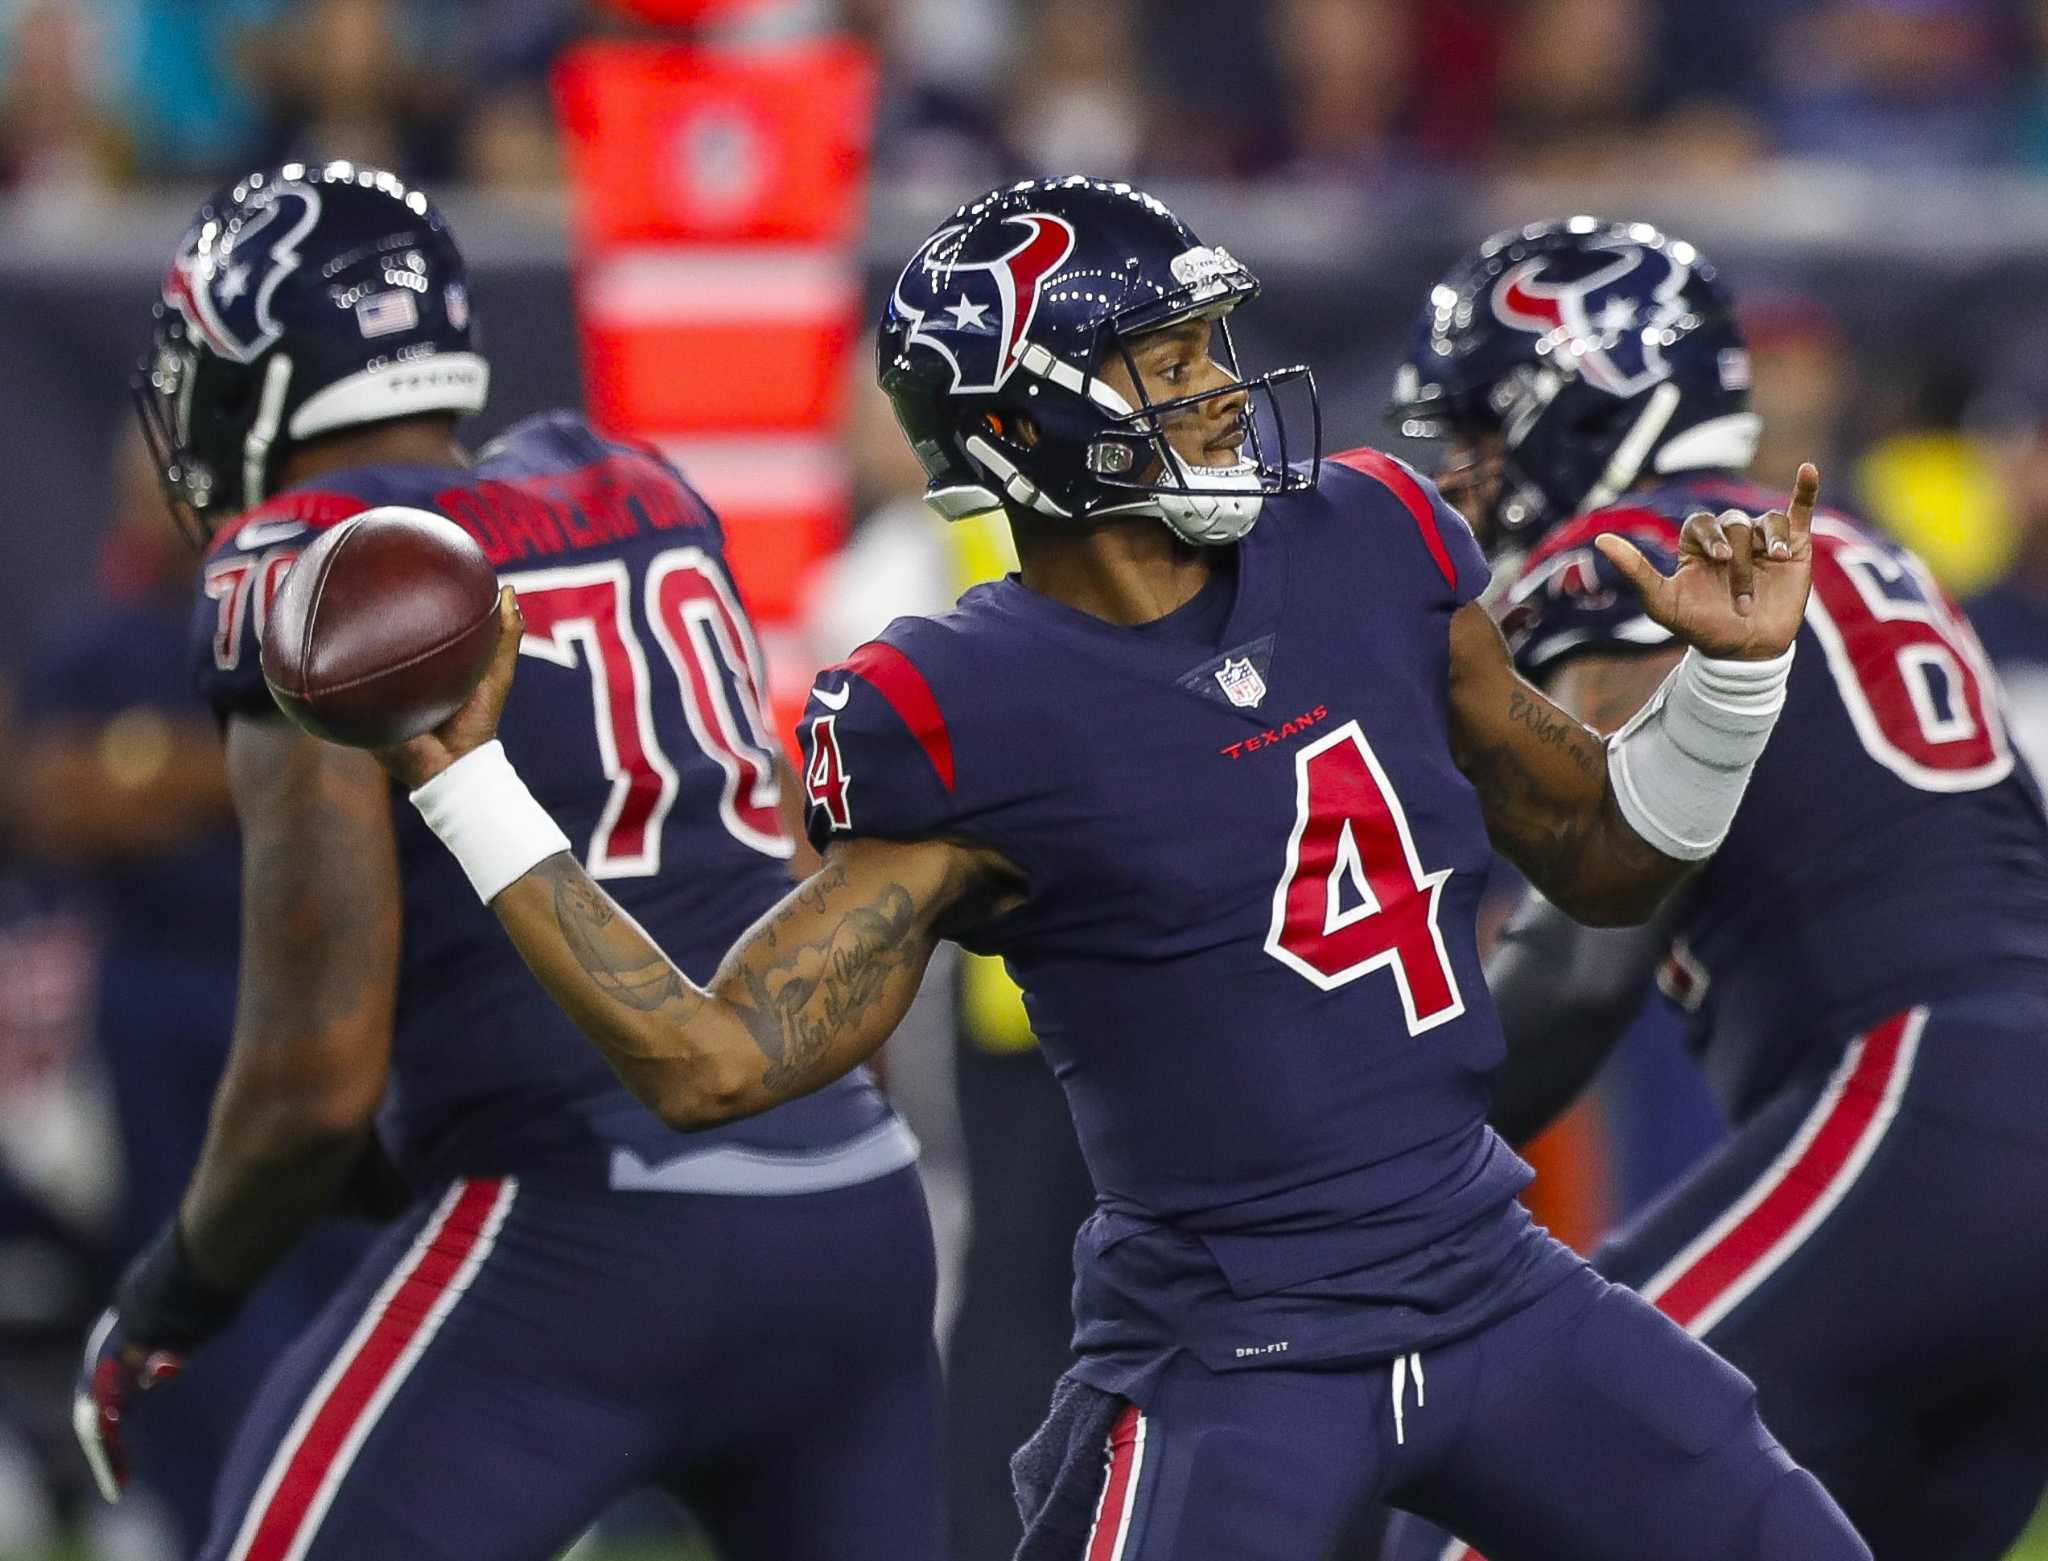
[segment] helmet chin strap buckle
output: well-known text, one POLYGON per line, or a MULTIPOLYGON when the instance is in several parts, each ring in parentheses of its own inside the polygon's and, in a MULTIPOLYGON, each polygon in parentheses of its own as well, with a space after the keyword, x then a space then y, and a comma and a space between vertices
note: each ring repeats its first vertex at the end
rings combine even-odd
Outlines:
POLYGON ((1262 513, 1265 497, 1258 461, 1245 457, 1228 468, 1192 467, 1175 451, 1166 450, 1167 463, 1182 487, 1208 489, 1204 492, 1177 492, 1163 485, 1150 496, 1148 508, 1180 538, 1194 546, 1220 546, 1233 543, 1249 533, 1262 513))
POLYGON ((1131 442, 1115 439, 1102 439, 1090 444, 1085 452, 1084 463, 1088 470, 1098 476, 1127 477, 1136 470, 1138 463, 1138 452, 1131 442))

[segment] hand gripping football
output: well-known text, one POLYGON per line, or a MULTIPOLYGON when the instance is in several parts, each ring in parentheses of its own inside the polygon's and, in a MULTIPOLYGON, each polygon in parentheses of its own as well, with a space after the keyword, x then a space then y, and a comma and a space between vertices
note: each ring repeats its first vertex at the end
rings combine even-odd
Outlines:
POLYGON ((459 708, 485 672, 496 644, 498 581, 480 548, 458 524, 427 511, 391 505, 352 516, 323 533, 286 573, 268 613, 261 646, 261 669, 275 701, 294 721, 313 734, 352 747, 384 747, 405 741, 437 727, 459 708))

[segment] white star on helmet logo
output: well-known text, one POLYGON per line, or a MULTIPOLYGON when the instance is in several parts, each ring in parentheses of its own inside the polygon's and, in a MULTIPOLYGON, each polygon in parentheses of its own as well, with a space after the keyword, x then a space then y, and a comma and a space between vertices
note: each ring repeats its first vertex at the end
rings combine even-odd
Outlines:
POLYGON ((1638 308, 1634 301, 1623 298, 1616 298, 1609 301, 1601 310, 1596 323, 1600 332, 1617 334, 1634 328, 1638 318, 1638 308))
POLYGON ((235 265, 227 268, 216 292, 221 303, 232 303, 247 291, 250 269, 248 265, 235 265))
POLYGON ((958 328, 985 328, 987 306, 969 302, 964 292, 957 303, 947 307, 946 312, 950 314, 958 328))

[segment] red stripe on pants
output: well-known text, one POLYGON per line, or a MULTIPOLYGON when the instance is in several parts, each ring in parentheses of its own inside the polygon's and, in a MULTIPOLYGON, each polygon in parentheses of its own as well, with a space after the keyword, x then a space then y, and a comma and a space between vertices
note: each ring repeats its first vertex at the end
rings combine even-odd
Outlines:
MULTIPOLYGON (((1898 1075, 1906 1042, 1922 1011, 1911 1010, 1893 1017, 1858 1040, 1861 1050, 1838 1085, 1840 1090, 1795 1160, 1765 1171, 1771 1183, 1753 1208, 1668 1283, 1647 1297, 1681 1327, 1689 1327, 1769 1257, 1775 1247, 1823 1200, 1847 1191, 1839 1182, 1882 1110, 1898 1075)), ((1438 1561, 1485 1561, 1483 1555, 1455 1541, 1445 1549, 1438 1561)))
POLYGON ((1086 1561, 1113 1561, 1133 1497, 1138 1445, 1139 1409, 1131 1404, 1118 1416, 1108 1440, 1108 1471, 1102 1500, 1086 1556, 1086 1561))
POLYGON ((389 1298, 376 1321, 330 1387, 295 1449, 243 1554, 247 1561, 286 1561, 336 1459, 375 1397, 481 1242, 505 1184, 495 1179, 467 1182, 436 1225, 425 1231, 408 1258, 413 1267, 389 1298))
POLYGON ((1656 1305, 1682 1327, 1687 1327, 1745 1275, 1828 1194, 1882 1107, 1912 1014, 1900 1014, 1869 1033, 1838 1097, 1803 1153, 1786 1169, 1760 1202, 1736 1225, 1653 1298, 1656 1305))

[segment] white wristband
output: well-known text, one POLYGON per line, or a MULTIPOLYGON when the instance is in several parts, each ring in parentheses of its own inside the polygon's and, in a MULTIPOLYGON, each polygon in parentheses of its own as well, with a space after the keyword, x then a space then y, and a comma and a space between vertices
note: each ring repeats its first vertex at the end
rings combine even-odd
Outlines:
POLYGON ((547 857, 569 850, 569 841, 519 777, 496 739, 465 755, 409 795, 425 822, 457 859, 481 900, 488 905, 496 895, 547 857))
POLYGON ((1616 800, 1625 819, 1645 841, 1667 856, 1690 861, 1710 857, 1725 837, 1785 700, 1793 649, 1769 661, 1715 660, 1690 649, 1645 707, 1608 741, 1608 766, 1616 800))

